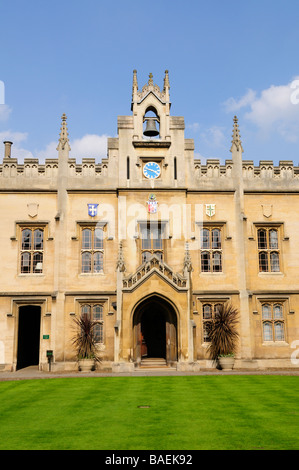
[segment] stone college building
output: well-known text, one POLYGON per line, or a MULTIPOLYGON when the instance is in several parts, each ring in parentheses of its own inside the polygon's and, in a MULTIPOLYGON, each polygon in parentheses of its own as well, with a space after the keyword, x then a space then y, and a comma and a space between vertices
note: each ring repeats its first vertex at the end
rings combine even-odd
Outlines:
POLYGON ((25 157, 23 165, 10 155, 12 142, 4 141, 4 157, 0 169, 1 230, 0 235, 1 264, 0 285, 0 370, 15 370, 37 364, 41 370, 48 370, 48 350, 53 352, 52 371, 78 370, 72 341, 75 318, 86 312, 96 321, 96 337, 102 360, 97 369, 135 372, 156 365, 184 371, 196 371, 214 367, 207 355, 208 338, 205 323, 214 316, 218 305, 228 302, 239 310, 239 342, 234 369, 297 368, 296 348, 299 343, 299 218, 299 169, 290 161, 280 161, 276 167, 271 160, 260 161, 259 166, 242 158, 243 149, 236 116, 232 122, 231 158, 222 163, 214 158, 203 163, 194 157, 194 141, 184 137, 184 118, 170 115, 169 76, 166 70, 163 88, 155 84, 151 73, 147 83, 140 89, 133 71, 131 115, 117 117, 118 137, 108 139, 107 157, 98 163, 92 158, 83 158, 80 164, 72 157, 67 128, 67 117, 63 115, 56 156, 43 162, 25 157))

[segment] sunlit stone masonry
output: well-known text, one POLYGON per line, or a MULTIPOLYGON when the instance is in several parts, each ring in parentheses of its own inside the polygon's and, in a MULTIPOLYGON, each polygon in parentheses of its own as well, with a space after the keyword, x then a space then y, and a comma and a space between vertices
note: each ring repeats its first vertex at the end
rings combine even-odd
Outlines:
POLYGON ((145 368, 193 371, 215 368, 208 355, 209 336, 206 325, 215 316, 220 305, 229 303, 239 310, 238 340, 234 369, 297 368, 299 359, 299 275, 299 169, 290 161, 280 161, 276 167, 270 159, 255 166, 252 160, 244 160, 237 117, 232 117, 232 139, 226 162, 211 158, 204 163, 194 157, 194 141, 184 137, 184 118, 171 115, 169 73, 165 72, 163 87, 154 84, 152 73, 142 89, 138 88, 137 73, 133 71, 131 114, 117 118, 118 137, 108 138, 107 155, 100 163, 93 158, 83 158, 80 164, 72 157, 67 127, 67 117, 63 113, 56 155, 42 162, 35 158, 26 158, 22 164, 11 156, 12 142, 4 141, 4 158, 0 166, 1 256, 0 311, 0 370, 12 371, 33 365, 43 370, 62 371, 79 370, 73 343, 75 319, 85 314, 96 322, 94 333, 101 360, 96 366, 98 370, 137 373, 145 368))

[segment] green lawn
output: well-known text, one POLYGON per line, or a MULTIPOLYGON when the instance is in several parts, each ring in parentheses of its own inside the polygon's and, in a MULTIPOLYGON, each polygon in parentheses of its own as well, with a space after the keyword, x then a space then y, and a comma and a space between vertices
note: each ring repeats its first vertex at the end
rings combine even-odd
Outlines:
POLYGON ((299 449, 299 376, 220 376, 120 377, 61 378, 0 382, 0 449, 63 450, 73 449, 134 450, 259 449, 299 449))

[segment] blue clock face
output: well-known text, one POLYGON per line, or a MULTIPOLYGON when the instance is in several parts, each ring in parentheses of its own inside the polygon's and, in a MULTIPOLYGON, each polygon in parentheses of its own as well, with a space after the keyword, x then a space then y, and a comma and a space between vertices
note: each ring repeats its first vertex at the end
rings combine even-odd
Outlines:
POLYGON ((147 162, 144 167, 143 169, 143 173, 145 177, 150 179, 154 179, 160 176, 161 170, 159 164, 158 164, 155 162, 147 162))

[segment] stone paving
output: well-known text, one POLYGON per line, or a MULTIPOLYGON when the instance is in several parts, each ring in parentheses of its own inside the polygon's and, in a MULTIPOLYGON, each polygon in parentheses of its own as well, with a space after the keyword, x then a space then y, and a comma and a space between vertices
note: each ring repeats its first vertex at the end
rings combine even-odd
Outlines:
POLYGON ((116 373, 100 371, 89 372, 85 373, 77 371, 69 372, 54 372, 40 371, 37 366, 31 366, 14 372, 4 371, 0 371, 0 381, 35 379, 43 379, 69 377, 125 377, 132 376, 130 377, 153 376, 193 376, 216 375, 284 375, 299 376, 299 369, 277 370, 234 370, 230 371, 212 370, 207 371, 205 370, 194 372, 185 372, 173 370, 167 370, 166 368, 141 370, 141 369, 128 373, 116 373))

